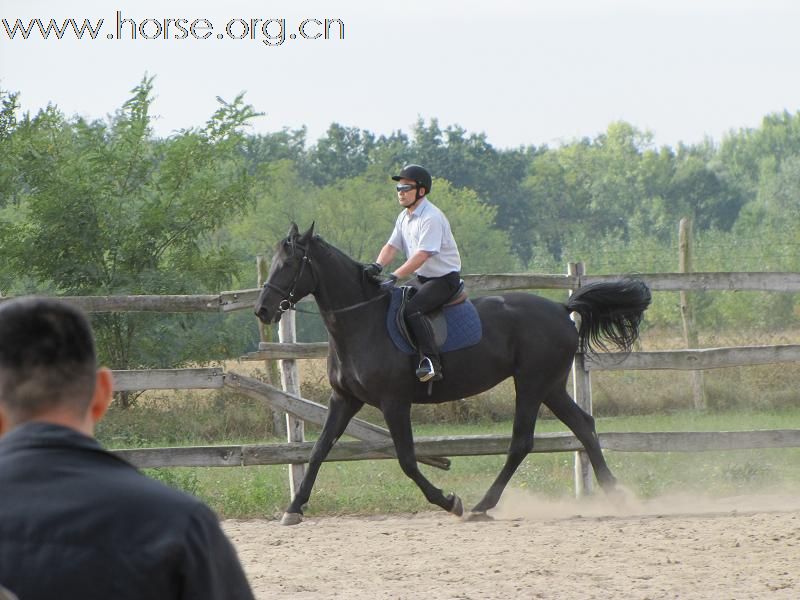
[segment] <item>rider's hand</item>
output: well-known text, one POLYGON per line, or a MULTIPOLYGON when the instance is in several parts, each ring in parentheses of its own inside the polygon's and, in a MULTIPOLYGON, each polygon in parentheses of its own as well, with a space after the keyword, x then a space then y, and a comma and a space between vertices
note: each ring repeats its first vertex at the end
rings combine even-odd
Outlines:
POLYGON ((381 281, 379 277, 384 267, 379 263, 375 262, 364 267, 363 270, 366 276, 373 281, 379 284, 381 281))

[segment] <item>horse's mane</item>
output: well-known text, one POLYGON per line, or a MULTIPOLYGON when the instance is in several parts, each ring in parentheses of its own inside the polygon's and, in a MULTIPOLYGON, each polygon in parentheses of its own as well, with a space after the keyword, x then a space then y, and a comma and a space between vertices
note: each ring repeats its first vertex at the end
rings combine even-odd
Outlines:
POLYGON ((360 268, 363 265, 335 246, 325 240, 322 236, 315 234, 313 237, 313 241, 323 248, 329 256, 334 255, 343 262, 349 265, 360 268))

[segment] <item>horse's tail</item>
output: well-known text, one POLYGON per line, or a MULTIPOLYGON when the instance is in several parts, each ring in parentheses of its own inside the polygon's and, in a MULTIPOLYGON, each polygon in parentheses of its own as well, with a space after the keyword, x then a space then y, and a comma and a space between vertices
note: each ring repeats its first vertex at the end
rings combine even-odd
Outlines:
POLYGON ((578 333, 580 351, 593 353, 600 349, 608 351, 607 340, 624 352, 630 352, 634 343, 639 338, 639 327, 644 313, 651 301, 651 291, 643 281, 633 278, 625 278, 614 282, 601 282, 589 284, 580 288, 570 296, 566 304, 567 310, 577 312, 581 317, 578 333))

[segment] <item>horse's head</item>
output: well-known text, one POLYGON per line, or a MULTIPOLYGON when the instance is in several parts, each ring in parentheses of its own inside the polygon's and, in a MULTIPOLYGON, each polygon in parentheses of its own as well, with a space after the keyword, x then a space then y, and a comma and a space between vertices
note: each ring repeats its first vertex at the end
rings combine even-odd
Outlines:
POLYGON ((314 292, 317 284, 311 264, 310 247, 313 241, 314 223, 302 236, 294 223, 287 236, 277 244, 267 279, 254 307, 255 313, 261 321, 268 324, 279 321, 282 313, 293 308, 294 304, 309 294, 314 292))

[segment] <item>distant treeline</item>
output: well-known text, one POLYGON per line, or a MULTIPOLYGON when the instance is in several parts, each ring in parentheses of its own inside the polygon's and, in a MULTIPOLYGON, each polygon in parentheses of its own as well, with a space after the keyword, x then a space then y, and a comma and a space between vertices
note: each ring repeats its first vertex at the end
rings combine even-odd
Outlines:
MULTIPOLYGON (((800 202, 800 112, 767 115, 759 128, 731 131, 721 142, 655 147, 650 134, 622 121, 610 124, 604 133, 552 148, 540 146, 498 149, 484 135, 422 119, 410 129, 379 136, 366 130, 333 123, 319 141, 309 142, 304 128, 252 135, 246 125, 258 112, 240 96, 220 107, 205 123, 160 139, 152 133, 153 80, 145 78, 133 89, 129 100, 108 118, 91 121, 65 114, 51 104, 34 114, 20 112, 17 93, 0 90, 0 292, 7 295, 35 292, 77 295, 137 293, 206 293, 255 285, 255 254, 266 254, 294 220, 303 228, 315 220, 322 235, 361 261, 373 260, 388 234, 399 209, 389 176, 407 162, 423 163, 435 176, 431 198, 447 212, 462 250, 465 272, 516 271, 562 272, 566 261, 585 260, 589 273, 677 270, 677 221, 686 216, 694 222, 697 270, 799 270, 800 202)), ((172 365, 237 354, 256 342, 249 316, 227 317, 225 328, 217 317, 114 314, 95 318, 105 359, 113 367, 172 365)), ((750 294, 746 303, 734 306, 723 297, 699 297, 701 326, 738 318, 759 326, 776 327, 794 317, 794 300, 788 295, 750 294)), ((650 324, 665 324, 677 315, 673 300, 666 300, 648 313, 650 324)))

